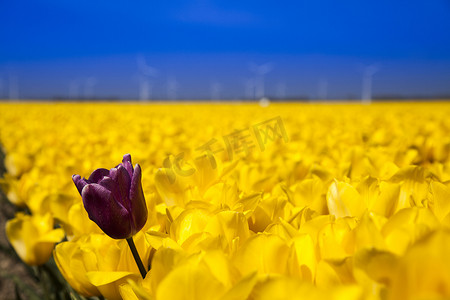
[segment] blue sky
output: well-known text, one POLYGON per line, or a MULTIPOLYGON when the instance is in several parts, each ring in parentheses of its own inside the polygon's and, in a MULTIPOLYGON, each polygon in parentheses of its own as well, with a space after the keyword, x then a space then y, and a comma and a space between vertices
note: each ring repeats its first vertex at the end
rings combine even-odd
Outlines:
POLYGON ((35 1, 0 1, 0 97, 17 96, 21 98, 83 97, 136 99, 142 97, 157 99, 174 98, 251 98, 260 96, 298 98, 360 98, 366 77, 371 78, 373 96, 426 97, 450 95, 450 0, 414 1, 338 1, 325 0, 305 1, 119 1, 75 1, 57 0, 35 1), (257 72, 260 65, 267 70, 263 77, 257 72))

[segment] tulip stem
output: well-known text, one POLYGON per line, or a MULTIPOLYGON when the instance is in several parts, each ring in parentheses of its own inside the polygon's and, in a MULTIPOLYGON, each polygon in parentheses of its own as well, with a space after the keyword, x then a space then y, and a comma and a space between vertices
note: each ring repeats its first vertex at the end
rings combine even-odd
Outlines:
POLYGON ((134 259, 135 260, 140 272, 143 279, 145 278, 147 271, 146 271, 141 259, 137 250, 134 242, 132 238, 132 237, 126 239, 133 255, 134 259))

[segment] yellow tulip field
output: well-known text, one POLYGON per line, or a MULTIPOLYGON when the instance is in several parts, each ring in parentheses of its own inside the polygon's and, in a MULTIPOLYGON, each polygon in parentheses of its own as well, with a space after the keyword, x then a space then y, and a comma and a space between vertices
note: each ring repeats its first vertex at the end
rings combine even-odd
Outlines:
POLYGON ((450 295, 450 104, 445 102, 352 104, 348 103, 274 103, 264 108, 256 103, 6 103, 0 103, 0 144, 5 155, 3 163, 6 171, 0 181, 2 191, 15 213, 4 228, 11 247, 23 263, 46 278, 48 284, 34 293, 42 299, 174 299, 236 300, 245 299, 448 299, 450 295), (145 270, 139 269, 130 242, 134 244, 145 270))

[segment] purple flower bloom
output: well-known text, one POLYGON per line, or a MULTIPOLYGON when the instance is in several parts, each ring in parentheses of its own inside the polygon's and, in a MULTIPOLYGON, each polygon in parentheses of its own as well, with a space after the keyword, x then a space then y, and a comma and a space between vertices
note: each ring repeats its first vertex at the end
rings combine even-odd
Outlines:
POLYGON ((138 163, 133 169, 130 153, 123 156, 122 163, 110 170, 101 168, 94 171, 87 180, 78 175, 73 175, 72 178, 82 198, 84 206, 91 220, 95 222, 106 234, 115 239, 125 239, 130 237, 142 229, 146 222, 148 214, 141 183, 141 169, 138 163))

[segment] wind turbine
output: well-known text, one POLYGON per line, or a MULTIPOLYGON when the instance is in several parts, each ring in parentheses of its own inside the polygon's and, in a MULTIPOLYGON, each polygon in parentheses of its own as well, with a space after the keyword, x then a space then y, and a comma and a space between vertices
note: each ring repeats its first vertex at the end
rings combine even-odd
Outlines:
POLYGON ((361 99, 362 103, 366 104, 370 104, 372 101, 372 78, 375 73, 380 69, 377 65, 370 65, 365 67, 364 68, 363 72, 362 87, 362 95, 361 99))
POLYGON ((318 100, 326 100, 328 95, 328 80, 323 78, 319 80, 318 87, 318 100))
POLYGON ((167 96, 168 100, 176 100, 177 98, 177 91, 179 87, 178 81, 177 81, 175 77, 169 77, 167 80, 167 96))
POLYGON ((74 79, 69 82, 69 98, 72 99, 79 99, 79 81, 76 79, 74 79))
POLYGON ((245 95, 245 99, 255 99, 255 79, 253 78, 247 78, 242 82, 244 83, 245 95))
POLYGON ((3 96, 4 83, 4 79, 2 78, 0 78, 0 100, 3 96))
POLYGON ((9 78, 9 99, 11 100, 15 100, 19 99, 19 90, 18 77, 15 75, 10 75, 9 78))
POLYGON ((147 64, 144 56, 142 55, 137 55, 138 78, 139 86, 139 98, 141 101, 145 101, 151 98, 152 94, 152 86, 150 78, 152 77, 156 77, 157 75, 157 69, 156 69, 152 67, 147 64))
POLYGON ((87 79, 86 77, 84 88, 84 98, 90 100, 92 100, 94 96, 94 88, 97 83, 97 79, 94 77, 88 77, 87 79))
POLYGON ((261 65, 257 65, 251 62, 250 67, 250 71, 254 73, 255 77, 255 94, 256 98, 260 99, 264 97, 265 95, 265 91, 264 78, 273 68, 273 64, 271 63, 266 63, 261 65))
POLYGON ((213 81, 215 82, 211 82, 210 88, 211 96, 211 100, 220 100, 220 94, 222 89, 222 85, 220 83, 213 81))
POLYGON ((287 92, 287 88, 286 83, 282 82, 278 82, 276 86, 276 97, 279 99, 285 99, 286 97, 287 92))

